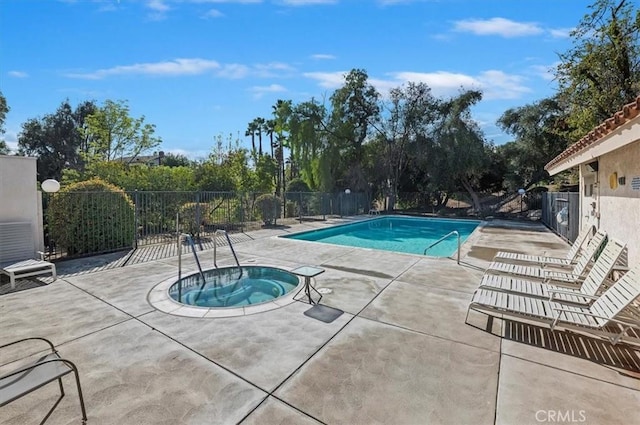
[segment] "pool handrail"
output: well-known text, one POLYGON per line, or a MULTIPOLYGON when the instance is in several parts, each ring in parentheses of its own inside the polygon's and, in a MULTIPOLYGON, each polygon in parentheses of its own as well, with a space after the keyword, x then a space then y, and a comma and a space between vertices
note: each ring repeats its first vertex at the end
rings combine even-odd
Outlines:
POLYGON ((450 236, 455 234, 457 237, 457 264, 460 264, 460 256, 461 240, 459 232, 457 230, 453 230, 435 242, 430 245, 424 250, 423 255, 426 255, 426 252, 433 247, 446 239, 450 236))
POLYGON ((181 257, 182 259, 182 241, 187 240, 192 249, 193 254, 201 277, 204 285, 206 281, 200 262, 195 249, 195 244, 191 235, 184 233, 180 233, 178 239, 178 280, 179 284, 178 287, 178 301, 181 302, 182 288, 181 257))
POLYGON ((218 269, 217 260, 217 235, 222 233, 225 237, 235 260, 236 264, 240 271, 239 279, 242 277, 243 271, 240 265, 238 258, 234 249, 232 243, 228 234, 225 230, 219 229, 214 232, 214 266, 218 269))

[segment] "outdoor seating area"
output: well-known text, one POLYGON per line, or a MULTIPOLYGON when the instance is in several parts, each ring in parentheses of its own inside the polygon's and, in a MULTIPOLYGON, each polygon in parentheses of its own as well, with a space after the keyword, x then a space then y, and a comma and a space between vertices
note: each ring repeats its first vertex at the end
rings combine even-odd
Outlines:
MULTIPOLYGON (((585 416, 585 423, 640 423, 640 354, 632 340, 605 334, 612 324, 626 326, 633 317, 633 302, 640 292, 639 270, 621 267, 626 245, 614 238, 586 234, 574 261, 561 267, 527 258, 519 264, 543 264, 542 270, 572 270, 582 257, 590 256, 577 284, 565 284, 542 277, 535 279, 487 270, 499 252, 568 259, 569 244, 540 224, 497 220, 482 223, 463 245, 461 261, 287 239, 278 236, 365 218, 357 217, 296 224, 247 232, 244 238, 234 238, 233 245, 240 264, 272 266, 301 273, 299 289, 305 290, 305 275, 322 297, 306 292, 279 308, 233 317, 173 314, 156 309, 149 300, 159 283, 177 277, 178 257, 137 255, 145 261, 123 262, 126 252, 57 262, 58 279, 40 275, 17 279, 16 289, 0 296, 0 345, 31 337, 44 337, 77 368, 81 385, 77 385, 72 372, 60 377, 65 394, 46 423, 81 423, 85 409, 88 424, 159 424, 385 423, 492 424, 534 423, 559 413, 585 416), (537 316, 513 308, 520 304, 540 309, 537 316), (34 288, 22 283, 28 279, 44 283, 34 288), (589 255, 589 246, 598 243, 598 255, 589 255), (566 306, 558 317, 552 315, 558 305, 566 306), (596 333, 570 332, 566 329, 600 331, 596 333), (314 314, 326 308, 333 316, 314 314), (614 284, 614 271, 623 274, 614 284)), ((61 395, 55 377, 50 383, 0 406, 0 423, 9 425, 41 422, 61 395)), ((19 369, 33 351, 11 350, 0 362, 0 377, 19 369)), ((228 247, 217 247, 217 263, 222 267, 236 264, 228 247)), ((181 258, 183 274, 194 273, 199 269, 192 255, 181 258)), ((213 251, 198 251, 203 267, 212 267, 213 251)), ((0 288, 10 286, 6 278, 0 281, 0 288)))
MULTIPOLYGON (((545 263, 537 267, 500 262, 500 258, 490 264, 471 300, 469 311, 473 310, 502 318, 509 316, 549 325, 551 331, 557 328, 576 330, 607 339, 614 344, 624 341, 640 344, 638 337, 640 329, 640 311, 637 306, 640 295, 640 264, 630 269, 619 261, 626 249, 626 244, 609 237, 604 230, 599 230, 589 239, 593 229, 588 225, 585 238, 579 237, 570 251, 576 249, 576 254, 569 254, 577 259, 575 265, 560 263, 545 263), (613 271, 624 273, 621 278, 613 279, 613 271), (524 280, 521 276, 526 276, 534 280, 524 280), (586 241, 587 245, 584 249, 580 248, 586 241)), ((538 257, 525 255, 521 256, 509 256, 508 260, 522 259, 525 264, 534 258, 537 263, 538 257)), ((502 252, 495 257, 505 257, 502 252)))
POLYGON ((0 222, 0 259, 0 273, 9 276, 11 288, 15 288, 15 284, 16 278, 33 276, 45 274, 51 274, 54 280, 56 279, 56 268, 54 264, 43 259, 43 253, 35 251, 35 245, 31 235, 33 234, 30 222, 0 222))

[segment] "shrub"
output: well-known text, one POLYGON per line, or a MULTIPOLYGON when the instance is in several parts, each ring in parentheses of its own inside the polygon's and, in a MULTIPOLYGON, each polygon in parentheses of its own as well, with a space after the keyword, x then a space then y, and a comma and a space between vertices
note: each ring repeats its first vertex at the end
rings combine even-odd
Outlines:
POLYGON ((134 211, 134 205, 129 197, 120 188, 98 179, 92 179, 87 181, 71 184, 52 196, 47 210, 48 226, 51 237, 56 244, 65 250, 68 256, 111 251, 124 248, 131 247, 135 238, 134 211))
POLYGON ((310 192, 310 189, 306 182, 301 179, 297 178, 290 181, 287 186, 287 192, 310 192))
POLYGON ((201 226, 210 226, 211 208, 209 203, 202 203, 190 202, 182 205, 179 210, 180 224, 183 231, 192 235, 200 233, 201 226))
POLYGON ((299 215, 298 212, 298 207, 297 203, 293 202, 294 201, 287 200, 286 205, 286 215, 284 215, 288 218, 292 217, 296 217, 299 215))
POLYGON ((265 194, 258 197, 255 202, 255 205, 265 225, 270 225, 275 224, 275 220, 280 217, 281 199, 273 195, 265 194))

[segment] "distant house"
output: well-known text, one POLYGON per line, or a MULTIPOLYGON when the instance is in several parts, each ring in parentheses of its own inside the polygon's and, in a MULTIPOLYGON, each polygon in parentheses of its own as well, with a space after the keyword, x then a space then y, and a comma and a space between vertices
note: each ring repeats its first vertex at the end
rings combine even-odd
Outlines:
POLYGON ((121 162, 128 165, 138 165, 157 166, 162 165, 163 161, 165 155, 163 151, 158 151, 160 152, 155 152, 151 155, 144 156, 140 155, 135 157, 124 157, 116 159, 116 161, 121 162))
POLYGON ((574 167, 579 167, 580 185, 580 221, 581 227, 589 217, 595 218, 600 227, 613 237, 627 243, 630 264, 640 263, 640 95, 635 102, 629 104, 597 127, 577 142, 570 146, 545 166, 551 176, 574 167))

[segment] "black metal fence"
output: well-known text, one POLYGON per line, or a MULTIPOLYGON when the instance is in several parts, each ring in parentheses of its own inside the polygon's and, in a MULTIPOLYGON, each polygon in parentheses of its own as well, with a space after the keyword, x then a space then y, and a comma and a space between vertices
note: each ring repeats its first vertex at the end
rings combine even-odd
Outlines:
POLYGON ((579 214, 580 206, 580 194, 576 192, 547 192, 542 198, 542 215, 541 219, 544 224, 556 233, 565 239, 571 242, 575 241, 580 229, 580 218, 579 214))
POLYGON ((46 252, 51 259, 90 255, 175 241, 177 233, 188 233, 197 238, 210 238, 219 229, 236 232, 254 229, 263 226, 285 224, 294 220, 323 220, 329 217, 358 215, 369 211, 371 204, 370 197, 364 193, 327 193, 305 192, 287 193, 281 198, 264 193, 212 192, 159 192, 136 191, 132 192, 79 192, 43 194, 43 210, 46 252))
MULTIPOLYGON (((536 220, 540 218, 542 203, 542 192, 532 191, 523 194, 515 193, 508 193, 488 194, 478 193, 476 203, 468 192, 461 192, 449 193, 446 197, 439 193, 418 192, 404 193, 399 194, 394 208, 397 212, 402 211, 445 216, 464 217, 474 217, 485 218, 489 217, 504 218, 524 218, 536 220)), ((386 209, 386 205, 380 205, 381 209, 386 209)))
MULTIPOLYGON (((287 192, 280 198, 264 193, 212 192, 135 192, 83 192, 43 194, 43 213, 45 228, 45 249, 50 259, 75 257, 174 242, 178 233, 188 233, 199 239, 211 238, 219 228, 232 233, 255 229, 265 226, 284 225, 295 221, 322 220, 332 217, 366 214, 372 208, 385 211, 389 205, 385 199, 373 202, 368 193, 345 193, 287 192)), ((450 216, 540 219, 550 228, 569 241, 573 241, 579 232, 579 195, 575 193, 548 193, 532 191, 525 193, 479 194, 475 202, 468 193, 454 193, 444 197, 437 193, 401 193, 395 203, 394 212, 428 214, 450 216)))

